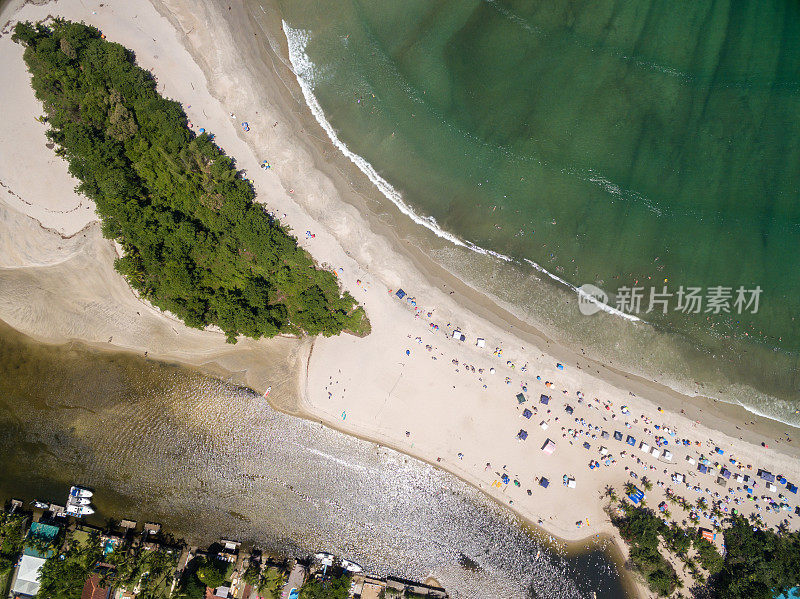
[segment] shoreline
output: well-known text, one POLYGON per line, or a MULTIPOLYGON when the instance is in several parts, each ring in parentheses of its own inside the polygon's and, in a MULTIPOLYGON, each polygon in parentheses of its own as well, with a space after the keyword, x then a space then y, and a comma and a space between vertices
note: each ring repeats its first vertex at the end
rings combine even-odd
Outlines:
MULTIPOLYGON (((458 323, 473 341, 478 334, 485 335, 489 346, 499 345, 520 355, 527 355, 515 346, 533 347, 542 357, 534 368, 544 376, 555 378, 559 375, 553 367, 556 362, 564 364, 572 377, 563 385, 573 390, 586 387, 585 381, 591 380, 597 395, 628 401, 627 393, 635 392, 637 398, 646 397, 644 406, 639 398, 634 410, 656 415, 655 406, 663 406, 683 432, 700 426, 695 434, 705 431, 720 431, 730 439, 727 443, 734 448, 737 435, 753 445, 746 453, 754 455, 764 452, 756 444, 768 437, 772 448, 776 432, 790 426, 759 416, 750 416, 745 408, 705 398, 682 395, 666 387, 591 360, 556 343, 447 271, 409 239, 398 232, 396 222, 403 217, 399 209, 388 211, 374 200, 374 191, 355 174, 347 171, 346 158, 338 155, 325 138, 309 110, 297 98, 286 78, 286 72, 276 72, 270 82, 279 80, 286 90, 286 95, 279 91, 269 98, 268 109, 281 116, 281 126, 267 141, 282 137, 292 146, 299 140, 301 156, 284 171, 279 157, 274 170, 282 172, 259 179, 259 199, 272 202, 271 193, 283 195, 274 202, 286 212, 297 233, 308 226, 318 232, 323 244, 299 240, 318 260, 321 253, 328 264, 344 264, 348 287, 357 299, 380 314, 373 334, 361 346, 356 338, 319 339, 320 351, 313 351, 310 340, 282 339, 258 342, 243 339, 235 347, 227 346, 217 333, 186 329, 150 307, 151 327, 160 327, 162 336, 136 337, 137 331, 120 341, 102 344, 100 330, 88 331, 66 326, 53 337, 36 333, 51 328, 47 318, 33 323, 18 314, 10 325, 41 341, 57 342, 71 338, 84 339, 93 347, 136 352, 149 351, 152 358, 179 362, 208 369, 216 368, 237 374, 245 384, 263 392, 268 382, 274 386, 269 402, 278 410, 324 423, 330 427, 413 456, 452 473, 508 507, 507 496, 484 487, 489 482, 481 478, 479 469, 458 462, 452 447, 440 446, 435 438, 442 431, 437 427, 421 426, 413 432, 415 442, 419 435, 424 442, 418 447, 403 436, 403 428, 380 428, 370 405, 378 390, 383 390, 389 374, 398 371, 394 363, 400 354, 396 344, 403 341, 406 331, 418 330, 421 338, 427 325, 417 326, 424 319, 410 316, 407 307, 385 292, 384 288, 396 289, 398 282, 421 298, 420 303, 435 305, 434 313, 443 313, 442 323, 449 319, 458 323), (331 359, 347 365, 356 373, 367 367, 382 374, 378 379, 363 380, 357 397, 342 395, 336 409, 330 410, 322 391, 331 359), (305 193, 298 183, 302 179, 311 179, 304 169, 310 163, 324 175, 314 180, 317 187, 305 193), (281 385, 275 386, 269 366, 276 361, 283 361, 285 368, 281 385), (356 275, 369 282, 369 288, 352 286, 356 275), (747 419, 757 423, 737 432, 737 423, 747 419), (387 339, 399 355, 381 357, 376 354, 389 352, 387 339), (338 411, 344 406, 350 421, 337 420, 338 411), (364 352, 376 357, 374 362, 361 363, 364 352), (171 326, 180 331, 175 333, 177 339, 167 339, 171 326), (448 297, 442 289, 457 290, 456 298, 448 297), (442 462, 437 462, 435 455, 449 452, 442 462), (598 370, 597 375, 587 375, 589 369, 598 370), (369 232, 358 229, 364 223, 369 232), (300 365, 306 361, 307 373, 300 365), (265 368, 264 355, 270 358, 265 368), (286 193, 287 187, 298 193, 286 193), (685 418, 680 413, 681 408, 686 411, 685 418), (355 414, 364 413, 360 421, 355 414), (370 204, 378 205, 376 212, 370 204)), ((229 104, 218 90, 220 74, 225 71, 224 50, 237 47, 233 34, 214 28, 219 40, 206 31, 202 32, 213 41, 230 41, 230 47, 209 43, 208 39, 192 40, 189 35, 201 36, 199 29, 185 26, 195 20, 200 23, 211 14, 200 9, 194 12, 180 2, 166 2, 171 8, 157 7, 162 14, 166 12, 181 44, 187 47, 209 85, 218 111, 229 104), (204 46, 209 55, 205 59, 196 46, 204 46), (168 10, 182 13, 183 24, 168 10)), ((220 140, 220 145, 244 167, 257 163, 256 152, 246 146, 242 134, 236 131, 229 119, 227 125, 209 127, 220 140), (242 148, 246 148, 250 155, 245 157, 242 148)), ((91 239, 58 264, 66 267, 69 260, 97 255, 100 247, 107 248, 104 256, 105 276, 113 272, 109 267, 109 242, 98 237, 97 225, 88 224, 66 239, 75 239, 88 233, 91 239)), ((409 389, 420 394, 419 402, 396 405, 395 417, 411 410, 424 408, 421 418, 447 418, 449 410, 445 404, 428 409, 427 402, 443 395, 445 385, 424 395, 418 380, 409 389)), ((593 521, 591 527, 570 530, 565 523, 572 517, 571 513, 559 519, 559 524, 544 522, 540 526, 577 543, 596 534, 609 532, 609 528, 593 521)), ((454 341, 432 336, 426 337, 452 355, 454 350, 469 356, 466 360, 475 364, 491 364, 499 370, 504 368, 502 362, 492 361, 488 354, 456 345, 454 341)), ((11 271, 34 272, 38 277, 19 282, 21 287, 39 284, 50 275, 44 270, 58 268, 54 262, 38 264, 30 253, 24 267, 11 268, 4 264, 3 274, 11 271)), ((113 282, 115 297, 126 297, 119 310, 132 311, 146 305, 119 286, 118 282, 113 282)), ((481 391, 471 388, 459 391, 476 397, 465 411, 479 415, 494 408, 480 399, 481 391)), ((523 520, 536 522, 535 512, 518 501, 510 508, 523 520)), ((781 443, 778 450, 769 452, 797 458, 800 454, 797 438, 791 444, 781 443)), ((259 92, 251 87, 240 102, 244 107, 248 103, 263 110, 259 92)), ((245 82, 256 76, 248 67, 251 63, 245 58, 238 69, 245 74, 228 73, 245 82)), ((422 373, 455 381, 464 377, 443 376, 441 371, 422 367, 421 363, 414 363, 422 373)), ((512 396, 512 386, 506 390, 498 383, 490 393, 498 397, 512 396)), ((273 119, 266 116, 253 118, 247 115, 255 130, 273 119)), ((248 16, 237 6, 237 12, 226 23, 233 28, 234 19, 247 20, 248 16)), ((568 467, 576 468, 585 460, 580 456, 566 461, 568 467)), ((272 64, 277 60, 287 69, 285 60, 270 47, 272 64)), ((159 71, 157 56, 141 66, 159 71)), ((114 305, 112 300, 94 323, 100 323, 114 305)), ((507 369, 494 377, 498 379, 508 372, 517 382, 520 373, 507 369)), ((508 422, 508 412, 497 413, 496 423, 508 422)), ((191 96, 173 95, 179 101, 195 103, 191 96)), ((0 318, 6 319, 8 307, 0 302, 0 318)), ((485 449, 490 436, 476 441, 475 445, 485 449)), ((109 28, 109 37, 131 47, 128 41, 118 38, 109 28)), ((144 49, 134 48, 140 61, 148 56, 144 49)), ((517 452, 509 450, 509 461, 525 457, 517 452)), ((558 510, 558 502, 551 502, 542 511, 558 510)), ((80 318, 76 309, 68 311, 72 318, 80 318)), ((94 268, 91 259, 81 267, 94 268)), ((462 429, 452 428, 453 439, 462 429)), ((590 492, 585 499, 597 503, 590 492)), ((587 390, 588 397, 596 393, 587 390)), ((624 480, 616 475, 614 481, 624 480)))

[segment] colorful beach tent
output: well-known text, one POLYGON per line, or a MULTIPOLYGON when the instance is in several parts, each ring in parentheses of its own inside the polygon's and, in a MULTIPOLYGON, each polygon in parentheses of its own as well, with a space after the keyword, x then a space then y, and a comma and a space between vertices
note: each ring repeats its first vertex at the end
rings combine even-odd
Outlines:
POLYGON ((759 469, 757 474, 761 478, 766 481, 770 482, 774 482, 775 480, 775 476, 769 472, 765 470, 761 469, 759 469))
POLYGON ((637 505, 641 502, 644 497, 644 492, 637 487, 634 486, 632 490, 628 495, 628 496, 635 505, 637 505))
POLYGON ((525 419, 530 419, 532 415, 532 412, 528 409, 526 408, 523 412, 523 417, 527 418, 525 419))
POLYGON ((541 449, 547 454, 550 455, 554 452, 555 448, 555 444, 552 440, 548 438, 543 445, 541 449))
POLYGON ((700 528, 699 531, 701 533, 701 537, 706 540, 710 542, 713 542, 715 538, 715 534, 711 531, 707 529, 704 528, 700 528))

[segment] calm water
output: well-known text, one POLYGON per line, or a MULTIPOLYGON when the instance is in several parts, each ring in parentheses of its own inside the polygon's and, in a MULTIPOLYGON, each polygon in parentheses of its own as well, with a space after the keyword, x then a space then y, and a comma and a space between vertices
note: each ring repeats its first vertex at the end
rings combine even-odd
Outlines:
POLYGON ((475 599, 494 597, 579 598, 596 591, 599 598, 616 599, 625 596, 613 564, 599 546, 573 556, 548 545, 499 507, 459 480, 397 453, 273 411, 259 395, 189 371, 121 354, 102 354, 77 346, 42 346, 0 325, 0 496, 63 501, 70 483, 77 482, 94 486, 98 522, 110 517, 160 521, 169 531, 208 543, 223 537, 255 542, 263 547, 303 555, 323 549, 346 555, 373 571, 423 578, 434 574, 454 596, 475 599))
MULTIPOLYGON (((728 362, 727 376, 793 403, 798 387, 800 256, 800 5, 792 0, 758 2, 592 1, 342 1, 326 3, 278 0, 288 27, 290 53, 342 142, 372 165, 416 211, 464 240, 513 258, 521 264, 532 261, 575 286, 591 282, 613 294, 620 286, 666 286, 673 294, 681 286, 762 288, 758 314, 687 314, 676 311, 677 297, 671 298, 668 315, 646 315, 660 330, 678 335, 707 357, 706 371, 728 362)), ((776 417, 787 420, 792 412, 783 404, 776 417)))

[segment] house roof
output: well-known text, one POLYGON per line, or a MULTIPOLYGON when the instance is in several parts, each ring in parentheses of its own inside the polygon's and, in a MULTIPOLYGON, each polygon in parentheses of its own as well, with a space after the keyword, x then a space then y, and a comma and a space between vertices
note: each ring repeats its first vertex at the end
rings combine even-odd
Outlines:
POLYGON ((86 581, 82 592, 81 599, 108 599, 111 593, 112 588, 101 585, 99 574, 94 574, 86 581))
POLYGON ((15 594, 20 594, 34 596, 37 594, 40 585, 38 581, 40 570, 45 562, 44 558, 24 554, 19 565, 16 581, 12 590, 15 594))

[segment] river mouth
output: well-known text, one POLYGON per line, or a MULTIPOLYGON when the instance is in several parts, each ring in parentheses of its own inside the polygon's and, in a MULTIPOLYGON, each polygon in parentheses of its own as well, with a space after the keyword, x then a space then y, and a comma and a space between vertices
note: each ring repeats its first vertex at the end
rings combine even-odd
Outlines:
POLYGON ((259 394, 193 370, 125 354, 93 350, 81 344, 49 345, 38 343, 0 322, 0 489, 0 496, 61 501, 72 482, 94 487, 98 525, 110 518, 161 522, 165 530, 196 543, 209 543, 226 537, 257 544, 270 551, 301 555, 324 549, 348 556, 375 572, 423 579, 432 574, 455 596, 582 597, 595 590, 598 597, 626 597, 608 540, 583 543, 580 552, 554 544, 463 482, 431 466, 390 450, 272 410, 259 394))

